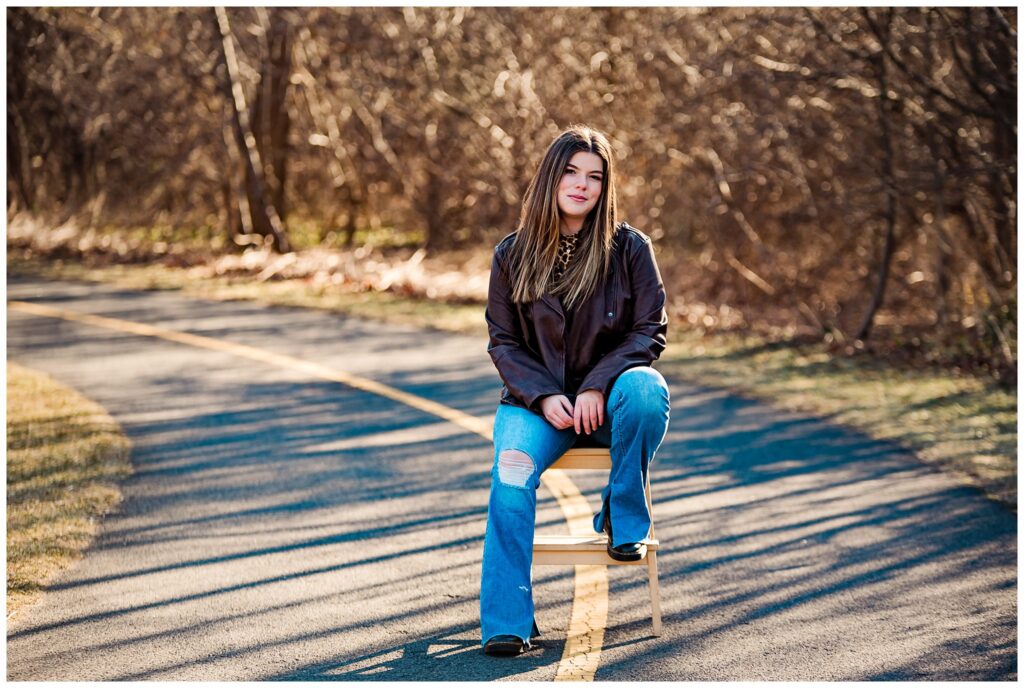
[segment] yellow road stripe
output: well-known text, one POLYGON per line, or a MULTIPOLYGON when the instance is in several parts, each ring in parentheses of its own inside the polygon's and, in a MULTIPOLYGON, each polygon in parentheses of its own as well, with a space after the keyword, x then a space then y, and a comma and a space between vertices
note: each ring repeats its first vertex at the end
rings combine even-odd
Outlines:
MULTIPOLYGON (((557 669, 555 680, 592 681, 598 668, 608 613, 608 586, 607 567, 603 565, 575 565, 575 589, 570 622, 562 658, 557 669)), ((577 487, 561 469, 544 471, 541 477, 546 487, 552 492, 559 504, 568 523, 571 535, 593 535, 592 523, 593 513, 577 487)))
MULTIPOLYGON (((13 310, 37 316, 63 319, 142 336, 158 338, 200 348, 227 353, 336 382, 390 399, 441 418, 488 440, 493 441, 491 423, 438 403, 371 380, 315 363, 249 346, 130 321, 89 314, 22 301, 8 301, 8 307, 13 310)), ((555 680, 593 681, 598 666, 607 618, 608 600, 607 567, 600 565, 576 565, 575 570, 575 592, 565 648, 556 672, 555 680)), ((549 470, 542 474, 541 481, 555 497, 567 521, 571 535, 592 534, 590 507, 572 480, 561 470, 549 470)))

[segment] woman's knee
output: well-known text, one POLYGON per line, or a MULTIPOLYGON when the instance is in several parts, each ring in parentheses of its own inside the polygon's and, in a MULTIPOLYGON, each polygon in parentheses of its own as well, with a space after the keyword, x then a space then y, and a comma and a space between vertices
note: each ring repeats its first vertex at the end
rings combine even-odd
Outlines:
POLYGON ((620 403, 640 404, 644 406, 668 406, 670 397, 668 386, 660 372, 650 367, 642 366, 629 369, 620 374, 613 386, 612 392, 620 395, 620 403))
POLYGON ((517 449, 503 449, 498 452, 496 463, 497 479, 501 485, 523 489, 531 488, 531 482, 537 470, 535 460, 527 452, 517 449))

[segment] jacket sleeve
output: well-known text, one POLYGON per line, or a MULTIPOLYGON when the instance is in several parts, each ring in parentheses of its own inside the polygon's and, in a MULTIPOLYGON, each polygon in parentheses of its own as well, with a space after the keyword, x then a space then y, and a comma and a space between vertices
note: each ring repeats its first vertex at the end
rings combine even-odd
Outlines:
POLYGON ((631 368, 651 365, 660 355, 665 348, 668 319, 665 309, 666 296, 661 276, 656 263, 651 242, 645 239, 644 245, 627 257, 627 269, 630 275, 634 297, 634 316, 630 331, 616 348, 605 355, 583 380, 578 392, 594 389, 600 391, 606 399, 614 382, 620 374, 631 368))
POLYGON ((535 408, 534 404, 543 396, 563 393, 560 386, 543 365, 526 349, 515 305, 511 299, 511 287, 507 272, 496 254, 492 263, 485 316, 489 333, 488 352, 501 378, 511 394, 521 401, 527 408, 535 408))

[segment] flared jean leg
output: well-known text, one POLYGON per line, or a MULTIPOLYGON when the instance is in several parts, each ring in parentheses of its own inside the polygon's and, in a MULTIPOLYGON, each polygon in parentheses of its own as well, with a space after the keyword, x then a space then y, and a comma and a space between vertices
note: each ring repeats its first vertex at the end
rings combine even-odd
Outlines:
MULTIPOLYGON (((613 537, 612 546, 641 541, 648 536, 651 521, 644 490, 650 465, 667 432, 670 409, 670 400, 668 387, 660 373, 649 367, 638 367, 627 370, 618 377, 609 394, 607 409, 610 422, 610 450, 612 465, 608 484, 602 492, 602 505, 593 522, 595 532, 603 532, 604 511, 609 508, 613 537)), ((605 433, 597 433, 598 440, 605 433)))
POLYGON ((536 495, 540 474, 574 443, 576 436, 572 430, 556 430, 540 416, 522 408, 502 404, 496 415, 494 433, 495 451, 483 556, 480 601, 482 644, 496 635, 510 634, 527 641, 536 630, 531 576, 536 510, 536 495))

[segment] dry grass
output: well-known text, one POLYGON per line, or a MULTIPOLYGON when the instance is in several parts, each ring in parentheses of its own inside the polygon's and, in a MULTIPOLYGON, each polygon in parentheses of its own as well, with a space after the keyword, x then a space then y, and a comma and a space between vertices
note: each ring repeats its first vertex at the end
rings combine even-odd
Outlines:
POLYGON ((830 355, 821 344, 771 344, 757 339, 720 335, 712 339, 677 337, 670 345, 659 367, 665 373, 762 399, 778 407, 821 415, 836 423, 857 428, 875 438, 893 440, 914 451, 920 459, 944 469, 965 484, 979 488, 987 495, 1016 511, 1017 392, 999 387, 995 382, 939 370, 904 369, 885 364, 868 356, 846 357, 830 355))
POLYGON ((118 426, 101 407, 41 373, 8 362, 7 367, 7 618, 29 604, 57 575, 75 562, 92 540, 98 529, 98 519, 118 506, 122 498, 116 482, 130 474, 129 443, 118 426))
POLYGON ((86 266, 77 262, 26 257, 15 250, 8 250, 8 270, 10 274, 27 273, 58 279, 72 279, 106 283, 129 289, 156 290, 175 290, 194 297, 226 301, 247 300, 268 304, 307 307, 348 313, 355 316, 420 327, 431 327, 443 330, 468 334, 485 334, 481 304, 451 303, 440 299, 416 298, 390 292, 345 287, 306 278, 279 279, 259 281, 250 273, 216 275, 204 268, 174 268, 159 264, 137 265, 116 264, 112 265, 86 266))

